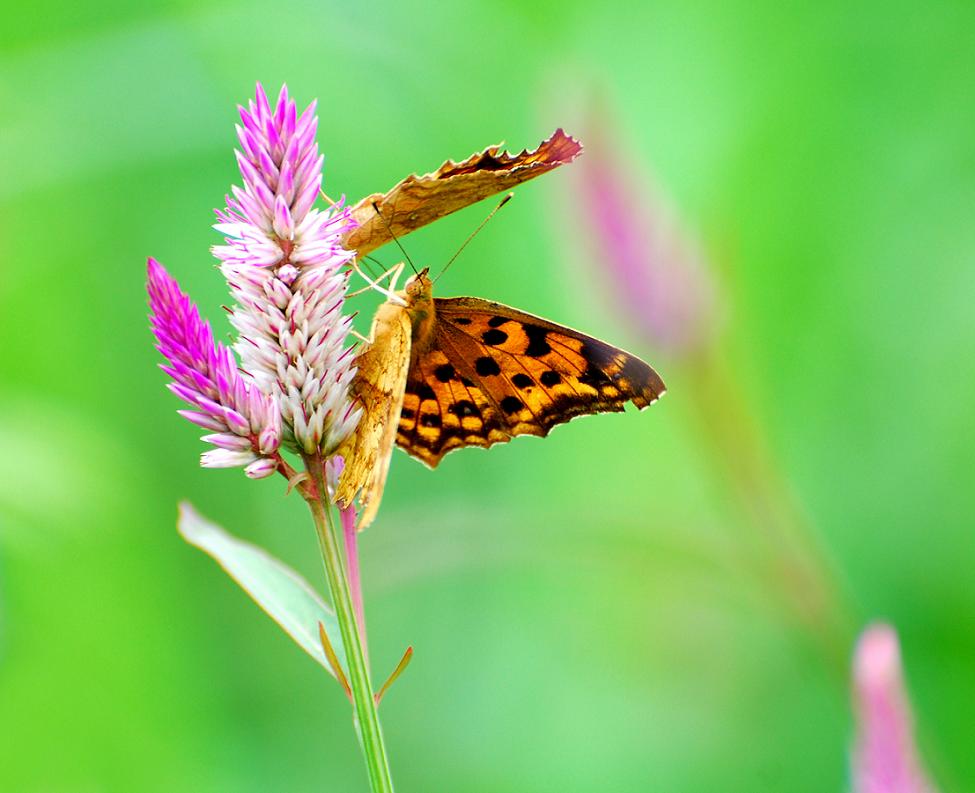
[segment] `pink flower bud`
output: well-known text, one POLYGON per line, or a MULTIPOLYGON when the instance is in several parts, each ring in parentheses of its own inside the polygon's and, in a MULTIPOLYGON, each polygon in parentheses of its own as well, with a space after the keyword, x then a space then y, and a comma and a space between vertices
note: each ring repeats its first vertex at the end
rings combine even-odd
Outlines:
POLYGON ((278 465, 278 461, 273 458, 261 458, 252 463, 245 468, 245 475, 252 479, 262 479, 271 476, 277 471, 278 465))
POLYGON ((581 236, 585 255, 601 280, 606 282, 625 319, 657 347, 677 357, 694 351, 708 340, 713 330, 715 289, 697 246, 681 231, 674 216, 654 193, 652 181, 646 176, 639 156, 625 152, 619 135, 602 112, 589 119, 585 153, 576 167, 574 202, 577 222, 565 224, 565 234, 581 236))
POLYGON ((874 624, 862 633, 856 648, 853 666, 854 696, 857 730, 852 763, 853 793, 936 793, 920 764, 914 736, 913 721, 903 676, 898 638, 893 628, 884 624, 874 624))

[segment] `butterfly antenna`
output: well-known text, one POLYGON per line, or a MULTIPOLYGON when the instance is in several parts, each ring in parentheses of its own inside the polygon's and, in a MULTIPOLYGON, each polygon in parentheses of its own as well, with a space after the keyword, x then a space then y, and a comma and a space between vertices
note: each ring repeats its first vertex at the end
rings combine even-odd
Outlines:
POLYGON ((415 274, 418 274, 417 269, 392 229, 389 223, 381 212, 376 201, 372 201, 372 206, 379 217, 382 221, 391 237, 403 254, 415 274))
POLYGON ((502 207, 513 197, 514 193, 508 193, 468 237, 447 263, 434 280, 434 284, 447 270, 471 241, 502 207))

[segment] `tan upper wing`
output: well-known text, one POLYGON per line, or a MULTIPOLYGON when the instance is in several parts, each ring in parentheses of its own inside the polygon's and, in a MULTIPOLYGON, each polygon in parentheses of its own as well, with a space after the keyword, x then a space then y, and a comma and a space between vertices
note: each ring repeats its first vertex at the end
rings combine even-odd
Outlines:
POLYGON ((358 369, 351 390, 364 411, 356 430, 336 451, 345 458, 345 466, 337 487, 336 498, 340 506, 347 507, 358 494, 361 509, 358 526, 362 530, 372 522, 378 510, 386 480, 400 416, 410 359, 411 337, 411 321, 406 308, 386 302, 378 310, 373 324, 371 344, 357 357, 356 364, 358 369))
POLYGON ((396 441, 406 451, 432 467, 449 451, 469 445, 487 446, 524 434, 546 436, 552 427, 579 415, 621 411, 629 400, 642 409, 657 400, 666 390, 662 379, 648 364, 628 353, 592 337, 506 306, 475 298, 434 298, 437 320, 434 346, 411 367, 404 397, 404 408, 396 441))
POLYGON ((447 161, 435 172, 421 176, 409 175, 384 194, 376 193, 361 200, 351 210, 359 225, 349 233, 343 241, 344 246, 361 256, 391 241, 391 232, 400 238, 412 231, 460 209, 522 183, 571 161, 583 150, 579 142, 558 129, 536 149, 512 155, 497 146, 491 146, 459 163, 447 161), (381 218, 372 207, 374 201, 380 207, 381 218))

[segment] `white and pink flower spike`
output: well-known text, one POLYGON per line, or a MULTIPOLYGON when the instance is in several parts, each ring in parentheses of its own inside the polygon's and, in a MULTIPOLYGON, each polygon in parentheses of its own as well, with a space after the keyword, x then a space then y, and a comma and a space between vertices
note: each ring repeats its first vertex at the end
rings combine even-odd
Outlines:
POLYGON ((912 715, 903 675, 899 643, 896 632, 888 625, 879 623, 868 627, 861 635, 856 648, 853 665, 854 701, 857 729, 852 762, 852 793, 937 793, 921 764, 915 741, 912 715))
POLYGON ((225 210, 217 210, 217 230, 225 234, 225 244, 213 247, 237 304, 230 319, 239 335, 234 347, 244 368, 253 378, 262 392, 274 396, 283 417, 285 446, 297 452, 330 454, 356 426, 360 413, 347 396, 354 371, 352 350, 346 344, 352 318, 342 313, 348 278, 346 266, 356 255, 342 247, 341 239, 355 224, 346 208, 338 205, 322 210, 312 208, 321 188, 323 162, 315 138, 318 122, 313 102, 298 116, 296 105, 283 86, 273 109, 259 83, 255 100, 239 110, 242 124, 236 127, 242 150, 235 152, 244 187, 234 186, 225 210))
POLYGON ((244 467, 249 478, 266 478, 280 468, 279 445, 299 453, 330 455, 356 426, 360 412, 349 399, 348 388, 354 375, 352 348, 346 344, 352 318, 343 314, 348 277, 347 265, 355 254, 342 247, 341 238, 356 224, 341 204, 322 210, 312 208, 321 189, 323 160, 315 138, 318 123, 313 102, 301 115, 283 86, 273 109, 259 83, 255 100, 239 110, 242 122, 236 129, 242 150, 235 152, 244 187, 235 186, 214 227, 225 235, 225 244, 213 248, 236 302, 230 320, 238 334, 232 350, 215 342, 209 324, 202 320, 195 305, 159 263, 149 259, 148 280, 152 327, 167 363, 163 368, 174 380, 169 389, 196 409, 180 414, 212 433, 203 437, 216 448, 202 454, 203 467, 244 467))

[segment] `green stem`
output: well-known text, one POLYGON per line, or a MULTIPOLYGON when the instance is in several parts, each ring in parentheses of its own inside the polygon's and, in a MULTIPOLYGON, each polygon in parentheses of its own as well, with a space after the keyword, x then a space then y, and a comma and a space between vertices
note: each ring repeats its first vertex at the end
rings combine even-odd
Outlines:
POLYGON ((782 468, 772 457, 768 442, 748 408, 738 382, 720 358, 709 354, 693 362, 691 372, 695 379, 690 394, 704 438, 715 451, 707 457, 721 466, 720 478, 731 485, 751 527, 759 531, 751 537, 752 551, 763 581, 785 595, 777 603, 783 604, 820 645, 835 672, 845 681, 848 674, 848 653, 858 620, 854 614, 842 582, 814 527, 791 495, 788 483, 782 479, 782 468))
POLYGON ((393 787, 373 690, 369 674, 364 644, 357 622, 344 561, 340 549, 342 543, 336 523, 333 518, 325 482, 323 461, 317 456, 307 456, 304 461, 315 484, 317 496, 307 498, 314 519, 331 596, 340 630, 347 660, 349 682, 352 690, 354 709, 361 745, 365 759, 373 793, 392 793, 393 787))

